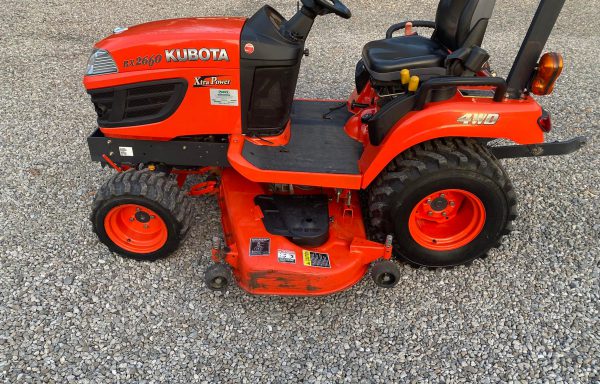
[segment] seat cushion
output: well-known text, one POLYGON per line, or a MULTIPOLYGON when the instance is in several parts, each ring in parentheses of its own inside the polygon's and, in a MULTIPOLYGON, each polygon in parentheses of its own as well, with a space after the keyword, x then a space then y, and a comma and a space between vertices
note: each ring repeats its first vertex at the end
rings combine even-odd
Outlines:
POLYGON ((363 58, 365 65, 371 74, 376 73, 384 74, 394 72, 399 72, 403 69, 428 68, 439 68, 444 67, 444 61, 448 53, 439 43, 428 38, 416 35, 412 35, 374 41, 367 43, 363 50, 363 58))

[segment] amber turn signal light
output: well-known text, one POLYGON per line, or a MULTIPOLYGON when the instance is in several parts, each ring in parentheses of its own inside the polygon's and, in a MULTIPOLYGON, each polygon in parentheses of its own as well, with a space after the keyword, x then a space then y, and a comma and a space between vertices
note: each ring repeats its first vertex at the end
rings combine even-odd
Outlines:
POLYGON ((538 68, 532 82, 531 89, 532 93, 539 96, 552 94, 555 84, 563 69, 563 58, 561 54, 557 53, 545 53, 542 57, 538 65, 538 68))

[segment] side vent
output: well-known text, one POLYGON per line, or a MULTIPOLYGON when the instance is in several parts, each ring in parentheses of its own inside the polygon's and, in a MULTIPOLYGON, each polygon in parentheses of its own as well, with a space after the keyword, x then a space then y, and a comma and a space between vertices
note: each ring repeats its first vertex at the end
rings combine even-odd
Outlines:
POLYGON ((175 112, 184 98, 187 88, 187 82, 183 79, 172 79, 130 84, 122 86, 92 90, 88 92, 95 107, 98 117, 98 126, 105 128, 132 126, 154 123, 165 120, 175 112))

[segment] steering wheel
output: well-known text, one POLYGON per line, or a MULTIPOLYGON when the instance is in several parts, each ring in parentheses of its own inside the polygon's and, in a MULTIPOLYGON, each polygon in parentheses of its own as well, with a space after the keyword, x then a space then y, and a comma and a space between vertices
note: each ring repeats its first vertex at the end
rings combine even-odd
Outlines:
POLYGON ((320 15, 324 15, 329 13, 333 13, 345 19, 349 19, 352 15, 350 10, 339 0, 302 0, 303 5, 312 10, 316 13, 320 15))

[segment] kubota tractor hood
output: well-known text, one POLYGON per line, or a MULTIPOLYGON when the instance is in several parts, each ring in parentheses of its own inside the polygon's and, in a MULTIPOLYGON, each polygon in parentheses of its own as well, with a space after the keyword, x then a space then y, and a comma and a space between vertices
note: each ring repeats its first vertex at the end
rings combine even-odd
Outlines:
POLYGON ((95 48, 107 51, 112 56, 120 73, 127 72, 154 69, 165 69, 197 67, 230 69, 239 68, 240 62, 240 39, 241 31, 246 19, 242 18, 184 18, 150 22, 130 27, 115 33, 96 44, 95 48))

